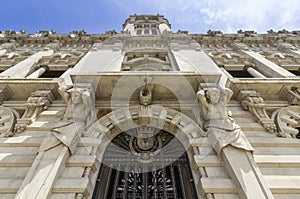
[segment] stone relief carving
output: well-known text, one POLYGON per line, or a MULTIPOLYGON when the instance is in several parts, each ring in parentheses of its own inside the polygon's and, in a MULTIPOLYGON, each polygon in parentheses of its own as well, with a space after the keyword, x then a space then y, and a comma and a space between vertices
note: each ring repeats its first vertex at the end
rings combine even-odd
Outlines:
POLYGON ((276 119, 275 120, 275 123, 277 127, 278 136, 283 137, 291 136, 292 137, 300 139, 300 131, 299 133, 300 125, 300 106, 290 106, 288 107, 282 108, 273 113, 272 118, 276 119))
POLYGON ((284 51, 288 50, 297 51, 298 49, 294 46, 292 44, 281 42, 279 42, 278 45, 278 49, 284 51))
POLYGON ((263 99, 256 91, 244 90, 245 91, 240 91, 238 98, 239 99, 242 106, 245 110, 249 110, 256 118, 258 122, 262 125, 267 132, 271 133, 275 133, 276 129, 275 123, 274 122, 267 114, 265 108, 265 104, 263 99))
POLYGON ((151 104, 152 100, 152 92, 151 90, 153 89, 153 85, 148 85, 147 80, 148 79, 143 80, 145 81, 145 84, 143 88, 141 88, 140 93, 140 104, 146 106, 151 104))
POLYGON ((214 147, 219 155, 225 146, 229 145, 249 151, 253 151, 252 147, 245 136, 240 127, 235 121, 232 116, 231 112, 227 112, 226 107, 227 102, 229 101, 232 94, 231 90, 226 88, 222 89, 216 86, 205 88, 200 88, 197 93, 197 97, 199 102, 202 118, 204 121, 204 129, 207 129, 208 137, 213 139, 214 147))
POLYGON ((208 53, 211 58, 220 66, 221 65, 242 65, 240 64, 249 65, 254 65, 253 59, 251 57, 232 51, 212 51, 208 53))
POLYGON ((4 103, 3 102, 3 101, 8 100, 12 97, 13 93, 13 91, 7 86, 1 89, 0 90, 0 104, 4 103))
POLYGON ((30 124, 36 120, 39 114, 43 111, 47 109, 54 99, 54 96, 51 90, 36 90, 28 99, 26 105, 26 109, 23 115, 20 119, 17 120, 14 131, 16 133, 21 133, 26 130, 26 129, 30 124))
POLYGON ((0 106, 0 134, 3 135, 5 136, 3 137, 8 137, 12 135, 13 134, 13 130, 17 119, 19 118, 19 113, 14 110, 6 107, 0 106))
POLYGON ((48 138, 44 140, 40 148, 40 151, 46 151, 61 144, 67 146, 72 155, 74 152, 80 137, 84 135, 88 128, 94 123, 96 118, 94 109, 93 102, 94 95, 89 90, 82 88, 73 88, 65 92, 64 95, 67 102, 67 108, 62 121, 60 121, 58 125, 54 128, 48 138))
POLYGON ((280 92, 279 94, 280 98, 287 101, 292 105, 300 105, 300 89, 297 87, 290 87, 292 88, 287 87, 283 87, 280 92))
POLYGON ((35 64, 39 66, 48 65, 59 65, 57 66, 66 65, 72 67, 81 59, 84 54, 83 52, 62 51, 59 51, 50 56, 46 56, 40 59, 40 60, 35 64))

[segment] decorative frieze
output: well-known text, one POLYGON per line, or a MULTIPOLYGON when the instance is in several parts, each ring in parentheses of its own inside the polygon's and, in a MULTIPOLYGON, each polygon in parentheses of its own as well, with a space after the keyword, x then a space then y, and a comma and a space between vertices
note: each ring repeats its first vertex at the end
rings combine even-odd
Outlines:
POLYGON ((275 133, 276 127, 273 120, 267 114, 265 108, 265 104, 263 99, 256 91, 250 90, 241 90, 239 94, 237 98, 238 98, 242 106, 245 110, 249 110, 255 117, 259 123, 263 126, 266 131, 270 133, 275 133))

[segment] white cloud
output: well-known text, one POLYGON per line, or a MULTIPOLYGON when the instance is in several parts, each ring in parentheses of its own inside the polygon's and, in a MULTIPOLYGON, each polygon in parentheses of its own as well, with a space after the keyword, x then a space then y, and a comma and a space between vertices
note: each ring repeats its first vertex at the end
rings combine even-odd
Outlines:
POLYGON ((181 29, 189 30, 191 32, 205 32, 209 29, 217 30, 221 30, 224 32, 235 32, 240 29, 246 30, 247 29, 254 30, 258 32, 265 32, 271 28, 275 30, 286 29, 293 30, 300 29, 300 1, 296 0, 253 0, 249 1, 243 0, 183 0, 147 0, 140 3, 143 8, 140 8, 141 11, 146 10, 144 11, 164 14, 167 19, 172 23, 174 31, 181 29))

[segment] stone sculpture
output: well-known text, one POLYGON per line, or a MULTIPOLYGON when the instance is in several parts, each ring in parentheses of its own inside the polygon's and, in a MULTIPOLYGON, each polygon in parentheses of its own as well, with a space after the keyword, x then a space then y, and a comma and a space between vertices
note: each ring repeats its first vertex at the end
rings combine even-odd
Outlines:
POLYGON ((230 98, 232 94, 231 90, 227 88, 223 89, 216 87, 211 87, 203 89, 201 87, 197 93, 197 97, 199 102, 201 113, 202 118, 204 122, 203 128, 207 130, 208 136, 212 143, 218 154, 220 154, 222 150, 225 146, 229 145, 249 151, 253 151, 252 147, 246 138, 239 125, 235 123, 233 118, 231 112, 227 112, 226 105, 230 98))
POLYGON ((92 98, 90 92, 81 88, 72 88, 67 92, 65 96, 68 103, 66 111, 64 117, 59 126, 53 129, 49 138, 50 139, 45 139, 41 146, 40 150, 46 151, 62 143, 63 144, 68 147, 69 151, 73 154, 76 146, 80 138, 87 129, 91 126, 95 119, 95 114, 92 108, 92 98))

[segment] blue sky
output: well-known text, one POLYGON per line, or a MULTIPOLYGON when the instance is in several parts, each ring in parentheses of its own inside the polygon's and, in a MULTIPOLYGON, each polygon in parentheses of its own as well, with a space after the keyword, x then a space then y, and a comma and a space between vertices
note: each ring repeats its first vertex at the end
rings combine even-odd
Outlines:
POLYGON ((49 30, 53 29, 60 33, 68 33, 73 30, 79 30, 84 29, 89 33, 103 33, 108 30, 113 30, 120 31, 125 20, 130 14, 163 14, 172 25, 172 31, 183 30, 187 30, 191 33, 206 33, 208 29, 217 30, 221 30, 226 33, 235 33, 238 29, 249 30, 254 30, 260 33, 263 33, 270 29, 277 30, 285 29, 292 30, 300 30, 300 0, 188 0, 2 0, 0 4, 1 5, 0 20, 0 30, 3 31, 10 29, 18 31, 24 29, 29 33, 33 33, 38 30, 49 30))

